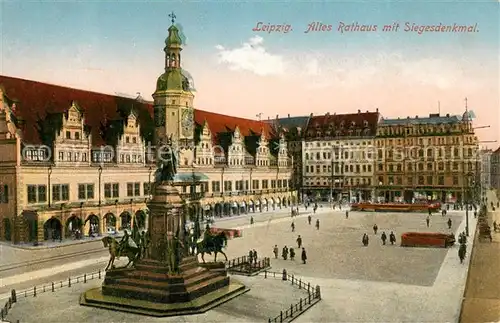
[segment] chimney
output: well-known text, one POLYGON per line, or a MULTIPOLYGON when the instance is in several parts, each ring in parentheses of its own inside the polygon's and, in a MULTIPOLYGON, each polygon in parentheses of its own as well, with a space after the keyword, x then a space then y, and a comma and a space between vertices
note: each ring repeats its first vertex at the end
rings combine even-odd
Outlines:
POLYGON ((290 118, 290 114, 288 114, 288 118, 290 118))
POLYGON ((446 117, 450 117, 450 116, 449 112, 447 115, 446 113, 446 117))
POLYGON ((369 113, 369 110, 366 110, 366 113, 369 113))
POLYGON ((417 114, 415 118, 418 119, 418 115, 417 114))
POLYGON ((268 120, 270 120, 270 117, 268 115, 268 120))
POLYGON ((328 112, 324 115, 327 117, 331 116, 330 115, 330 113, 328 112))
POLYGON ((279 115, 277 113, 276 118, 277 119, 279 119, 279 115))
POLYGON ((313 117, 313 113, 311 113, 310 116, 311 119, 313 117))
POLYGON ((361 113, 361 111, 362 110, 358 109, 358 113, 361 113))
POLYGON ((379 109, 377 107, 376 110, 377 114, 379 111, 379 109))

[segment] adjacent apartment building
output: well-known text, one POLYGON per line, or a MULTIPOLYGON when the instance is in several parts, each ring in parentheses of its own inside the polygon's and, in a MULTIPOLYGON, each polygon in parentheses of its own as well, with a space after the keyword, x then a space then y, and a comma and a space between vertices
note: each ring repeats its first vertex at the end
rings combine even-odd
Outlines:
POLYGON ((302 147, 302 154, 303 194, 313 199, 338 201, 342 199, 350 201, 371 200, 373 193, 373 150, 378 121, 380 116, 379 112, 363 112, 359 109, 357 113, 345 114, 328 113, 324 115, 316 116, 311 115, 303 136, 302 147))
POLYGON ((375 185, 377 200, 382 201, 402 201, 411 202, 417 200, 439 200, 445 202, 456 202, 463 203, 477 181, 479 168, 478 163, 478 140, 474 133, 471 116, 467 110, 462 116, 431 114, 427 117, 413 117, 390 119, 382 118, 378 126, 375 144, 377 151, 375 162, 375 185))
POLYGON ((497 195, 500 196, 500 147, 491 153, 490 160, 491 187, 497 190, 497 195))
POLYGON ((177 155, 178 171, 175 182, 186 201, 186 206, 190 216, 205 215, 222 216, 281 208, 296 202, 296 195, 290 185, 292 167, 284 134, 265 122, 234 117, 196 109, 190 80, 181 68, 181 39, 175 26, 171 26, 165 44, 165 70, 158 79, 152 102, 81 90, 0 75, 0 239, 15 242, 40 242, 44 240, 69 238, 78 231, 86 235, 100 235, 110 230, 129 228, 135 224, 140 228, 147 227, 148 216, 147 201, 151 197, 157 164, 156 148, 171 139, 177 155))

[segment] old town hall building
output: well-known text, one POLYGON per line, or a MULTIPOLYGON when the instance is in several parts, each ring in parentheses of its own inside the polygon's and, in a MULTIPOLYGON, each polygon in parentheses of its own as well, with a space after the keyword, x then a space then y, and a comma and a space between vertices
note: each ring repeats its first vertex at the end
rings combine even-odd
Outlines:
POLYGON ((157 167, 155 147, 171 139, 178 154, 178 171, 175 182, 186 201, 186 207, 190 216, 204 215, 224 216, 286 207, 295 202, 296 194, 290 187, 291 165, 284 136, 268 123, 229 116, 196 109, 189 79, 181 68, 182 41, 177 28, 172 25, 165 43, 165 72, 158 78, 153 103, 139 97, 135 99, 91 92, 7 76, 0 76, 0 239, 14 242, 31 242, 101 234, 134 226, 147 227, 147 201, 151 196, 151 189, 157 167))

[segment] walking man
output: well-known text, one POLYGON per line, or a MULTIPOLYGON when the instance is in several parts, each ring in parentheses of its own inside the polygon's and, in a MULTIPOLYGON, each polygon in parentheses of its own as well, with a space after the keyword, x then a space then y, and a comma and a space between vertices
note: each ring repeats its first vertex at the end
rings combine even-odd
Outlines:
POLYGON ((310 214, 308 217, 308 224, 311 225, 311 222, 312 218, 310 214))
POLYGON ((292 222, 291 227, 293 233, 295 230, 295 225, 293 221, 292 222))
POLYGON ((378 231, 378 227, 377 224, 374 224, 373 229, 375 235, 376 235, 378 231))
POLYGON ((299 250, 300 249, 302 245, 302 239, 300 235, 299 235, 297 239, 296 240, 299 250))
POLYGON ((251 216, 250 223, 252 226, 254 224, 254 220, 253 216, 251 216))
POLYGON ((257 252, 254 248, 253 250, 253 254, 252 257, 253 255, 253 260, 256 265, 257 263, 257 255, 258 257, 257 252))
POLYGON ((306 264, 307 256, 306 252, 304 247, 302 247, 301 259, 302 259, 303 264, 306 264))
POLYGON ((392 230, 389 236, 389 238, 391 245, 395 245, 394 244, 396 241, 396 237, 394 233, 393 232, 392 230))
POLYGON ((320 224, 319 219, 317 219, 316 222, 316 226, 317 230, 319 230, 320 224))
POLYGON ((383 232, 381 236, 381 237, 383 244, 383 245, 387 245, 386 244, 387 237, 385 232, 383 232))
POLYGON ((285 245, 282 250, 282 256, 284 260, 287 260, 288 254, 288 249, 285 245))
POLYGON ((345 215, 346 219, 348 219, 349 213, 349 211, 346 211, 345 215))
MULTIPOLYGON (((447 222, 449 230, 450 228, 451 230, 452 225, 452 221, 450 217, 447 222)), ((429 226, 428 224, 427 226, 429 226)))
POLYGON ((428 215, 426 218, 426 224, 428 228, 430 225, 430 219, 428 215))
POLYGON ((279 250, 276 244, 273 249, 273 252, 275 256, 275 260, 276 259, 278 258, 278 254, 279 250))
POLYGON ((289 252, 290 254, 290 260, 291 260, 293 261, 295 257, 295 252, 293 248, 290 248, 289 252))
POLYGON ((249 263, 252 264, 253 262, 253 251, 251 250, 250 249, 248 255, 249 263))

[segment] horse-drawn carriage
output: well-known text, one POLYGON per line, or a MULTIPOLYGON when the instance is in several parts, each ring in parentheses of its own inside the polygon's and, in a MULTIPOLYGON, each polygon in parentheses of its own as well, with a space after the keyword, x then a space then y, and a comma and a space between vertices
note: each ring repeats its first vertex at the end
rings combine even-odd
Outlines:
POLYGON ((479 240, 489 239, 490 241, 492 240, 491 229, 487 221, 487 218, 482 216, 478 218, 479 238, 479 240))
POLYGON ((401 239, 401 246, 408 247, 442 247, 446 248, 452 246, 455 242, 455 237, 453 234, 439 233, 412 232, 411 232, 407 232, 402 234, 401 239))
POLYGON ((210 233, 214 235, 218 234, 222 232, 225 233, 226 237, 231 238, 229 239, 242 237, 242 230, 234 229, 228 229, 212 227, 210 229, 210 233))

